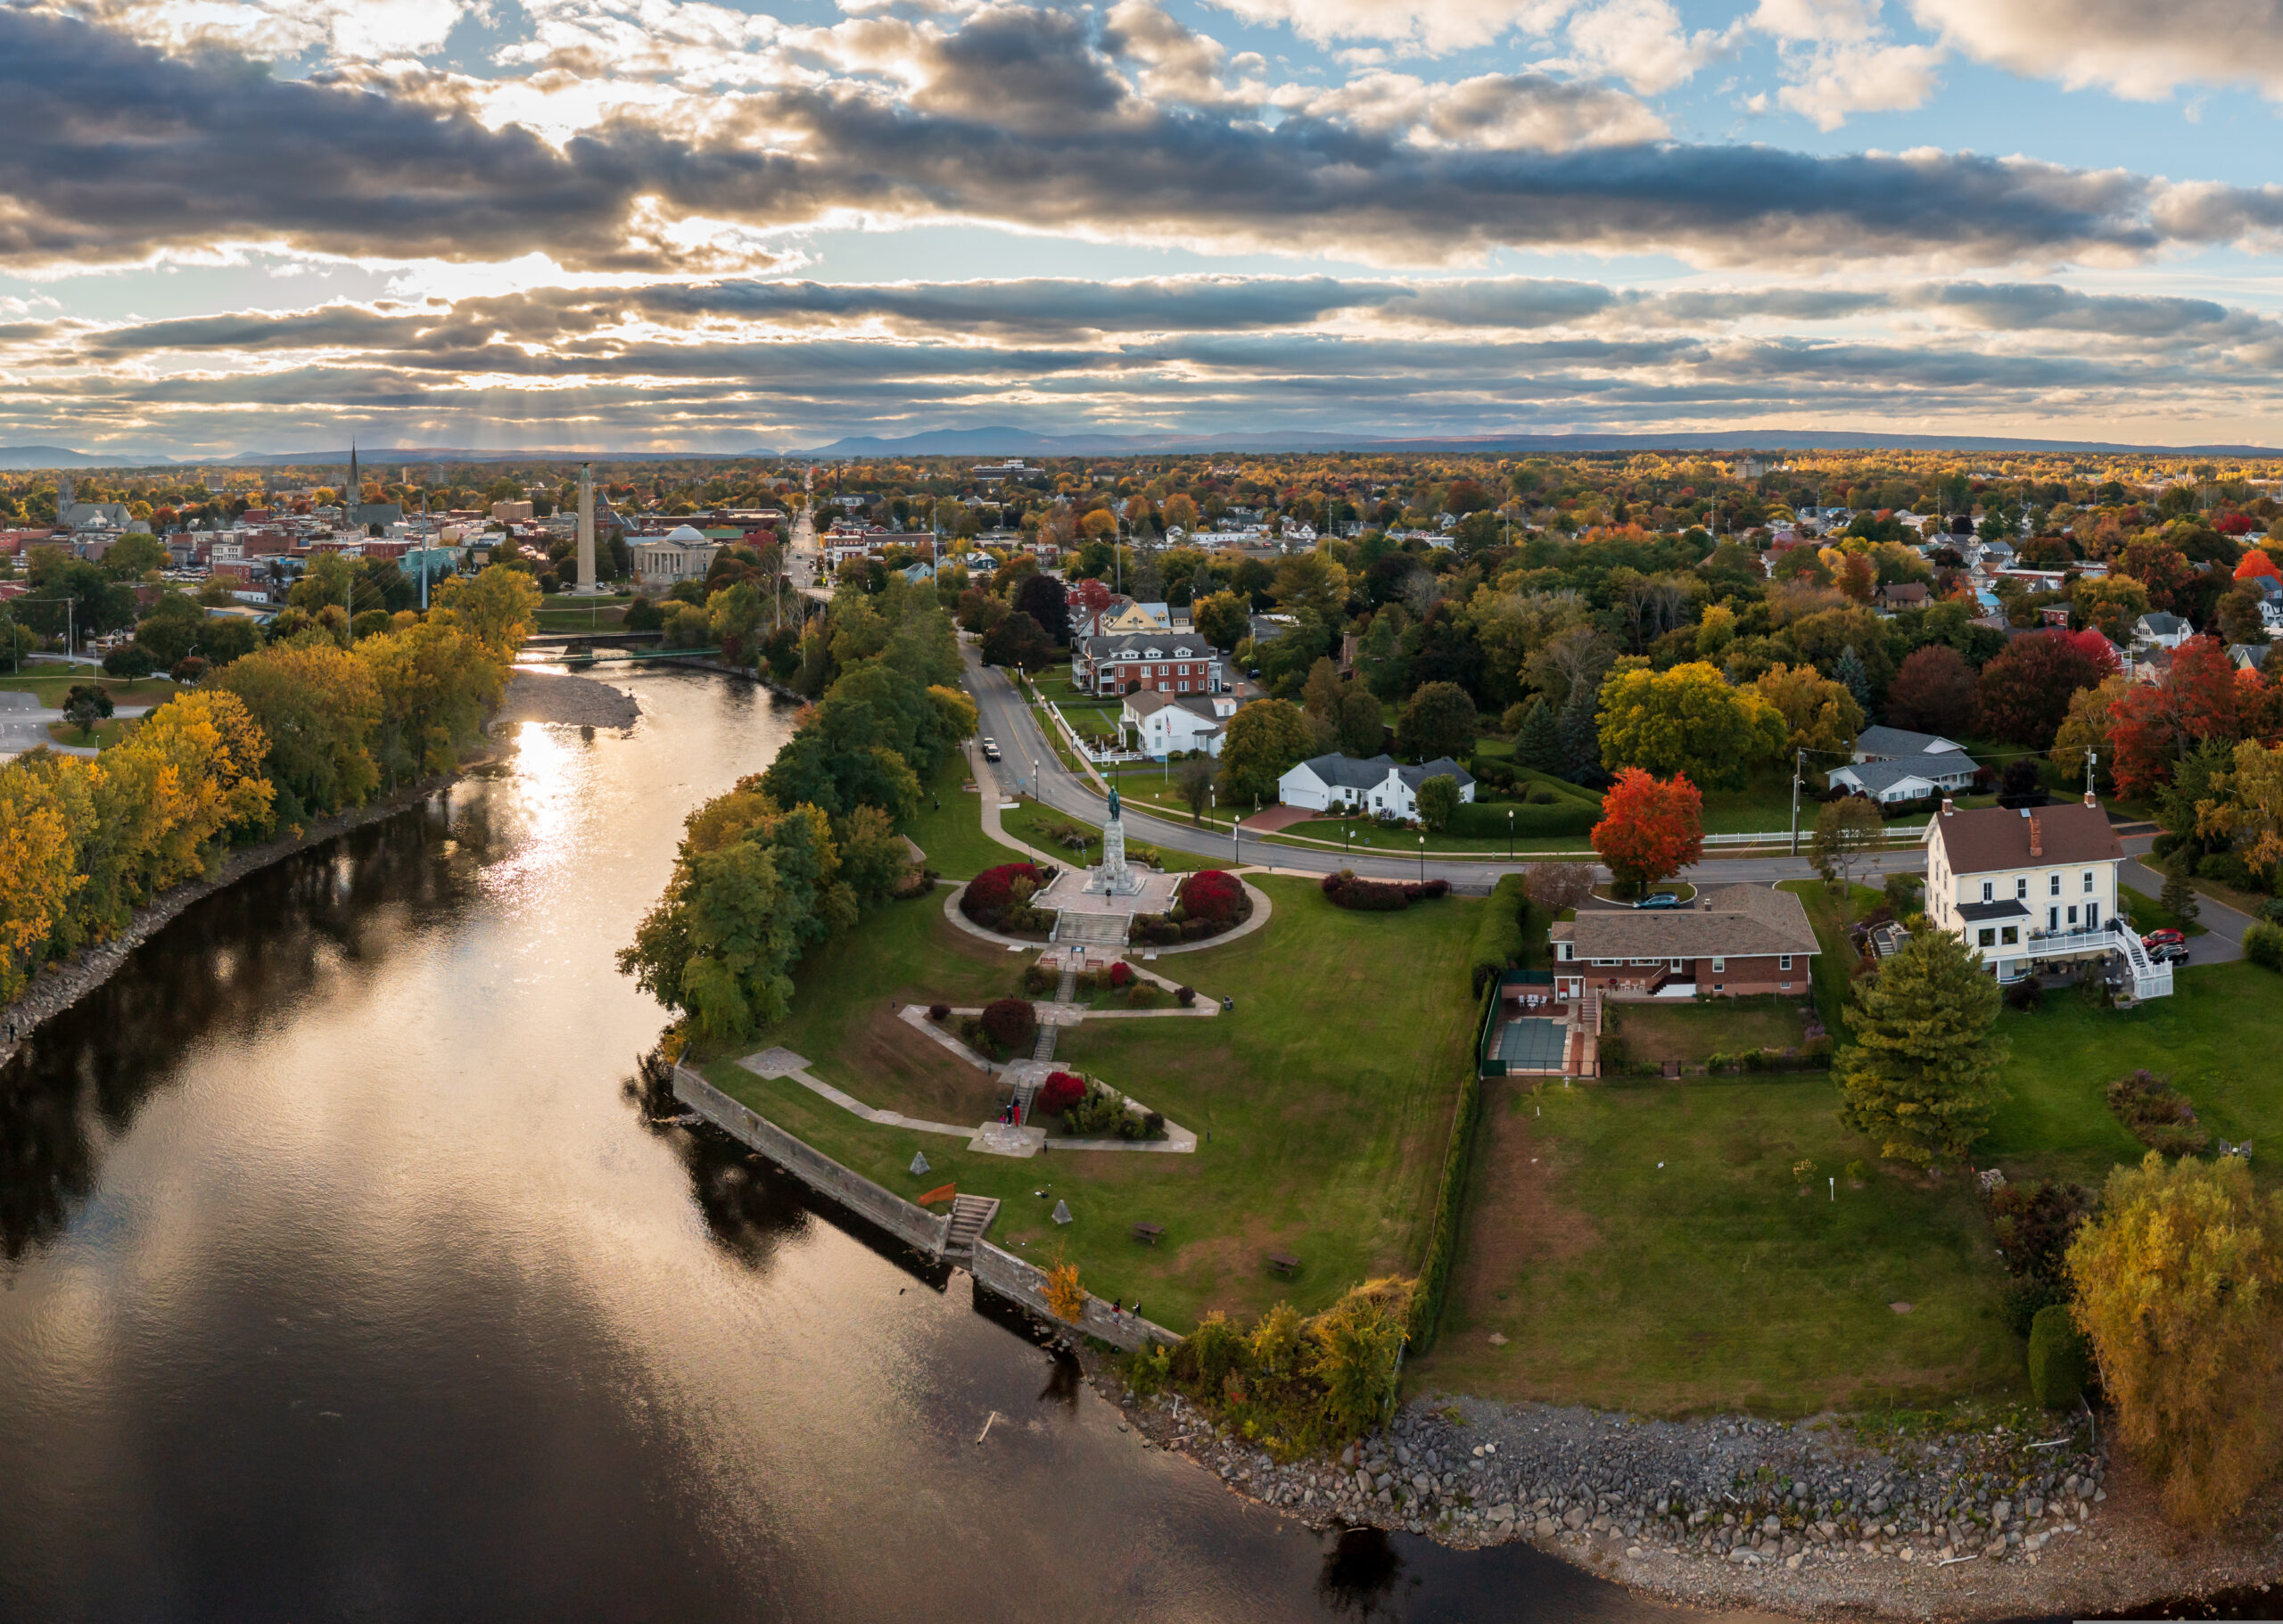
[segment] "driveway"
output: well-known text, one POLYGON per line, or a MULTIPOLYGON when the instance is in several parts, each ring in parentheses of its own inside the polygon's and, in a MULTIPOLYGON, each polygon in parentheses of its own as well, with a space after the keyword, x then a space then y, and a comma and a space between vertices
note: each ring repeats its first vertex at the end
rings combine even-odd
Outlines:
MULTIPOLYGON (((2198 894, 2198 921, 2207 928, 2205 935, 2188 938, 2188 965, 2229 962, 2243 959, 2243 933, 2258 920, 2208 896, 2198 894)), ((2165 878, 2137 859, 2148 853, 2154 837, 2132 837, 2122 842, 2129 856, 2120 870, 2120 883, 2153 899, 2161 894, 2165 878)))

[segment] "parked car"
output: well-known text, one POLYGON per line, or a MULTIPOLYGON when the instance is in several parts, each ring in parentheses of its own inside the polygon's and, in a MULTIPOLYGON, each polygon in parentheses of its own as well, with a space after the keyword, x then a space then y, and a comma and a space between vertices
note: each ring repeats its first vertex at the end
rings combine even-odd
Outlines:
POLYGON ((980 741, 982 751, 986 760, 993 763, 999 763, 1001 759, 1001 754, 993 738, 986 737, 980 741))
POLYGON ((1683 905, 1677 893, 1666 891, 1651 894, 1638 900, 1633 906, 1637 909, 1673 909, 1683 905))
POLYGON ((2159 943, 2147 949, 2148 958, 2155 963, 2185 963, 2189 958, 2189 950, 2184 943, 2159 943))
POLYGON ((2180 929, 2165 928, 2149 932, 2142 936, 2142 943, 2145 949, 2152 950, 2159 946, 2185 946, 2186 937, 2180 929))

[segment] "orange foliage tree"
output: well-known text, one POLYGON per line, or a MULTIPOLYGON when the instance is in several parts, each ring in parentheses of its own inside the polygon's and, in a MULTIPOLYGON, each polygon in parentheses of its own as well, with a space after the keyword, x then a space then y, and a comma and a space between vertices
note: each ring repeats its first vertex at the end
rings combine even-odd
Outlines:
POLYGON ((2262 549, 2255 548, 2246 552, 2238 561, 2234 572, 2234 579, 2242 580, 2262 576, 2283 577, 2283 573, 2262 549))
POLYGON ((1594 827, 1590 837, 1596 851, 1620 883, 1637 888, 1670 877, 1700 860, 1702 852, 1702 794, 1685 774, 1661 780, 1636 767, 1621 770, 1603 800, 1604 818, 1594 827))

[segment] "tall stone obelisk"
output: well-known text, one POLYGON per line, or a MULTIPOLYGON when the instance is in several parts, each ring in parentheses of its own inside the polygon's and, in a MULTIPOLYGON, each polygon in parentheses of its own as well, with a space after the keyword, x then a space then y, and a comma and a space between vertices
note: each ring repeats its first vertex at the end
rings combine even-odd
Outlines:
POLYGON ((578 592, 592 595, 599 590, 597 570, 591 463, 582 463, 580 470, 577 542, 578 592))

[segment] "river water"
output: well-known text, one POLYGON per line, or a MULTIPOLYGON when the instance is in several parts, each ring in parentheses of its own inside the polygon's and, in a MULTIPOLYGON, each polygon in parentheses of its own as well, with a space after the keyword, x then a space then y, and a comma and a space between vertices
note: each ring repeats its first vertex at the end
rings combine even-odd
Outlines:
POLYGON ((976 1299, 964 1275, 924 1278, 740 1155, 644 1121, 629 1076, 663 1018, 611 963, 666 875, 684 812, 771 758, 791 713, 748 688, 680 673, 635 678, 646 718, 628 737, 529 724, 509 764, 191 908, 97 992, 46 1027, 0 1081, 0 1620, 1424 1619, 1645 1620, 1676 1615, 1520 1547, 1463 1556, 1410 1537, 1322 1537, 1225 1496, 1201 1470, 1143 1449, 1018 1319, 976 1299))

